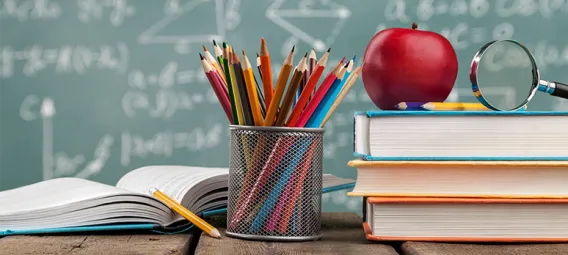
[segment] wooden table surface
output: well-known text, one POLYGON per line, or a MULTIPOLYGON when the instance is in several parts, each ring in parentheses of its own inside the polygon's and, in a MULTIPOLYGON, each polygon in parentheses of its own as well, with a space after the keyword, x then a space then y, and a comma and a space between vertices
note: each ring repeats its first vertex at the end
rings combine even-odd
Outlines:
MULTIPOLYGON (((323 239, 317 241, 295 242, 269 242, 242 240, 224 236, 220 239, 215 239, 203 234, 196 228, 193 233, 169 235, 153 234, 129 234, 111 233, 39 236, 11 236, 0 238, 0 255, 25 254, 43 255, 48 254, 108 254, 115 255, 138 254, 194 254, 228 254, 232 255, 247 254, 347 254, 362 255, 366 254, 387 255, 475 255, 479 254, 488 255, 538 255, 542 254, 561 255, 568 254, 568 244, 463 244, 420 242, 391 243, 387 244, 367 241, 364 236, 360 217, 353 213, 324 213, 322 220, 323 239)), ((206 219, 224 234, 225 214, 206 219)))

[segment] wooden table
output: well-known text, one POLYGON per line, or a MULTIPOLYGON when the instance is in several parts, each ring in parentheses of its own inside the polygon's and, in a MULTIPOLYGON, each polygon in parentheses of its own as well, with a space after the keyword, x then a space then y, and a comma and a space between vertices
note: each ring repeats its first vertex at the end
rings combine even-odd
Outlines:
MULTIPOLYGON (((323 213, 322 222, 322 230, 323 238, 317 241, 293 242, 269 242, 242 240, 224 236, 220 239, 212 238, 203 233, 194 254, 204 255, 229 254, 233 255, 248 254, 253 254, 257 255, 266 254, 347 254, 364 255, 368 254, 381 255, 398 255, 394 248, 389 245, 376 243, 366 240, 362 227, 362 220, 356 213, 323 213)), ((223 234, 226 229, 219 229, 223 234)))
MULTIPOLYGON (((362 230, 360 217, 353 213, 324 213, 322 221, 323 238, 317 241, 297 242, 272 242, 250 241, 232 238, 224 236, 220 239, 215 239, 203 234, 196 228, 193 233, 172 235, 134 234, 128 234, 110 233, 40 236, 12 236, 0 238, 0 255, 9 254, 35 254, 39 255, 52 254, 110 254, 114 255, 139 254, 208 254, 229 254, 233 255, 244 254, 352 254, 361 255, 367 254, 386 255, 479 255, 531 255, 542 254, 563 255, 568 254, 568 244, 461 244, 416 242, 394 243, 383 244, 367 241, 362 230)), ((209 223, 216 225, 223 234, 225 223, 225 215, 208 218, 209 223)))

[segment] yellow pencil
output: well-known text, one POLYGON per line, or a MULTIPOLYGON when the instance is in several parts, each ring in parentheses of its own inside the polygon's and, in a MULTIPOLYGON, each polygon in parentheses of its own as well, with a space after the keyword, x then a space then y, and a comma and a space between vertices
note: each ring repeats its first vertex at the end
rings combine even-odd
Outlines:
POLYGON ((169 206, 169 207, 205 232, 211 236, 216 238, 220 238, 221 236, 220 232, 215 228, 193 213, 154 187, 149 190, 150 194, 157 198, 169 206))
POLYGON ((401 102, 395 106, 400 110, 417 110, 438 111, 488 111, 489 109, 480 103, 453 102, 401 102))
POLYGON ((237 116, 238 118, 238 125, 244 125, 245 123, 244 119, 242 106, 241 101, 241 95, 240 97, 238 86, 241 84, 237 84, 237 81, 235 71, 233 65, 235 60, 234 59, 234 54, 232 47, 230 47, 229 56, 229 64, 228 66, 231 79, 231 83, 233 90, 237 116))
POLYGON ((258 100, 258 96, 257 91, 255 86, 254 75, 252 71, 252 67, 249 60, 244 51, 243 52, 243 61, 241 62, 246 85, 250 104, 254 122, 256 126, 263 126, 263 119, 260 108, 260 103, 258 100))

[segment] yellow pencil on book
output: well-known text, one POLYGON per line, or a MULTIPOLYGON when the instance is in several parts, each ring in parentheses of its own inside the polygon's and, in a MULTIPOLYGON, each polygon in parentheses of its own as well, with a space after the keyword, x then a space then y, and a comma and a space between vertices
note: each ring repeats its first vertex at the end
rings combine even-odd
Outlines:
POLYGON ((157 189, 152 187, 149 191, 151 195, 163 202, 176 212, 181 215, 196 226, 211 236, 216 238, 220 238, 221 236, 220 232, 215 228, 205 221, 198 216, 193 213, 157 189))
POLYGON ((398 110, 409 111, 488 111, 489 109, 480 103, 453 102, 401 102, 395 106, 398 110))

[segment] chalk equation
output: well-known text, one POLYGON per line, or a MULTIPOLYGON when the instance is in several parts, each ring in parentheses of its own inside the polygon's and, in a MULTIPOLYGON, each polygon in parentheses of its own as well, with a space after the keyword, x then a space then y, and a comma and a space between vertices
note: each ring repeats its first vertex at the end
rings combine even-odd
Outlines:
POLYGON ((182 85, 204 83, 208 80, 201 69, 179 70, 179 64, 173 61, 166 64, 159 73, 145 73, 140 70, 134 70, 129 73, 128 78, 128 84, 129 88, 122 98, 122 109, 125 115, 130 118, 135 118, 138 111, 143 111, 153 118, 170 119, 179 111, 190 111, 199 108, 201 104, 219 104, 212 90, 209 86, 205 87, 205 92, 190 92, 196 89, 182 85))
POLYGON ((0 78, 9 78, 17 74, 16 66, 22 66, 21 74, 30 77, 38 75, 40 72, 50 68, 57 74, 77 74, 82 75, 87 74, 89 70, 106 70, 118 73, 124 73, 128 67, 129 53, 126 43, 119 42, 114 45, 103 45, 92 47, 84 45, 65 45, 55 48, 46 48, 37 44, 21 49, 15 49, 10 46, 6 46, 0 47, 0 78))
POLYGON ((172 157, 176 151, 182 151, 191 152, 214 148, 220 144, 225 126, 218 123, 206 128, 198 127, 188 132, 176 132, 168 130, 158 132, 151 136, 147 137, 126 131, 121 134, 121 146, 120 161, 122 166, 128 166, 131 162, 133 158, 143 159, 154 156, 158 156, 166 158, 172 157))
POLYGON ((87 23, 95 21, 99 21, 105 18, 105 14, 108 15, 108 20, 115 28, 123 24, 126 18, 134 16, 136 12, 136 7, 128 3, 128 0, 77 0, 77 12, 78 20, 84 23, 87 23))
POLYGON ((16 20, 20 22, 33 21, 39 21, 52 20, 56 19, 60 17, 62 12, 62 8, 60 4, 56 1, 44 0, 4 0, 0 2, 0 19, 6 19, 11 18, 16 20))

